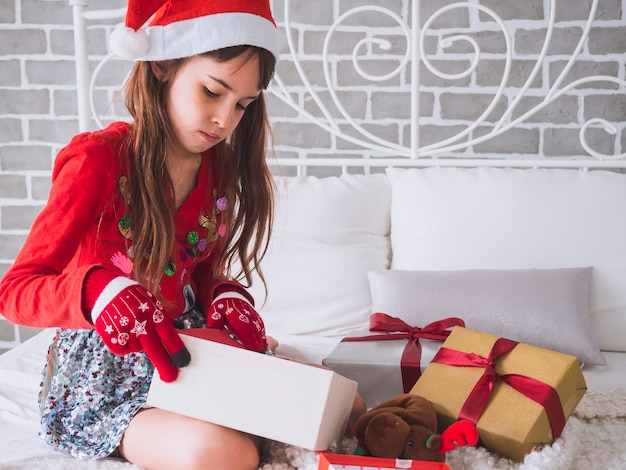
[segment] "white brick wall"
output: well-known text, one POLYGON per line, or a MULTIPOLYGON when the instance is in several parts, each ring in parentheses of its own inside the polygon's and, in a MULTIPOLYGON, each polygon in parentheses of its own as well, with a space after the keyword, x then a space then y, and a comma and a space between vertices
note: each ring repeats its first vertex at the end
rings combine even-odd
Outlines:
MULTIPOLYGON (((19 249, 32 222, 46 200, 54 154, 78 131, 73 54, 72 11, 67 0, 3 0, 0 4, 0 275, 6 270, 19 249)), ((423 65, 420 74, 420 144, 430 145, 466 128, 485 108, 498 87, 504 64, 504 42, 493 21, 472 8, 453 10, 436 21, 424 45, 430 59, 448 73, 466 69, 473 56, 467 45, 458 43, 444 54, 436 37, 450 32, 452 26, 470 27, 481 32, 473 35, 484 53, 472 76, 456 80, 443 80, 432 75, 423 65)), ((357 41, 368 35, 386 38, 393 44, 384 54, 377 48, 368 51, 361 64, 370 73, 388 72, 401 61, 407 44, 398 25, 383 15, 368 13, 353 16, 336 31, 337 42, 331 47, 330 60, 334 83, 345 107, 365 128, 380 137, 407 146, 410 140, 409 108, 410 69, 377 85, 362 79, 353 68, 350 54, 357 41)), ((504 154, 549 158, 585 154, 577 137, 581 125, 591 117, 607 117, 619 127, 614 139, 597 129, 590 132, 590 142, 596 150, 610 154, 626 152, 626 90, 611 84, 591 84, 578 87, 503 137, 456 152, 463 156, 475 155, 487 157, 504 154)), ((512 72, 503 97, 476 136, 487 131, 517 94, 526 79, 543 44, 550 0, 509 1, 483 0, 479 4, 493 9, 505 21, 513 46, 512 72)), ((394 10, 410 25, 413 0, 292 0, 291 10, 297 54, 315 87, 324 88, 323 69, 319 63, 323 41, 329 25, 351 8, 366 5, 380 5, 394 10)), ((599 0, 596 19, 579 59, 564 84, 576 77, 604 74, 626 79, 626 0, 599 0)), ((343 155, 347 156, 376 155, 351 143, 329 136, 274 96, 268 96, 278 157, 343 155)), ((555 31, 546 64, 513 114, 513 119, 537 104, 564 65, 586 24, 591 0, 557 0, 555 31)), ((120 83, 130 64, 114 61, 102 71, 94 100, 107 121, 125 116, 122 105, 114 100, 120 83)), ((320 115, 297 76, 283 39, 283 58, 277 71, 302 107, 313 114, 320 115)), ((111 26, 96 21, 89 27, 88 42, 92 69, 107 52, 106 41, 111 26)), ((455 0, 421 0, 420 14, 423 23, 438 9, 455 0)), ((89 0, 89 10, 124 7, 125 0, 89 0)), ((280 24, 284 19, 284 0, 274 0, 275 15, 280 24)), ((320 90, 320 98, 328 105, 328 91, 320 90)))

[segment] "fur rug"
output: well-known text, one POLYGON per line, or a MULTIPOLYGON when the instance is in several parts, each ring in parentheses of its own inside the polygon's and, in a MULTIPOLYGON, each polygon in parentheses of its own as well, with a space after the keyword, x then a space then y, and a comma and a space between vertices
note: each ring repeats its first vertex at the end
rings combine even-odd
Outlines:
MULTIPOLYGON (((584 470, 592 469, 617 470, 626 469, 626 389, 616 389, 609 391, 591 391, 586 394, 569 420, 560 438, 552 444, 528 454, 522 463, 503 458, 482 448, 462 448, 448 453, 446 463, 452 470, 584 470)), ((0 470, 57 470, 80 469, 109 470, 140 470, 137 466, 116 459, 106 459, 88 462, 75 460, 67 456, 51 452, 31 429, 26 440, 30 443, 33 457, 0 464, 0 470)), ((264 446, 264 458, 259 470, 317 470, 318 460, 316 452, 275 442, 267 442, 264 446)), ((8 436, 7 449, 11 448, 11 439, 24 445, 25 434, 8 436)))
MULTIPOLYGON (((453 470, 587 470, 591 469, 616 470, 626 469, 626 388, 607 391, 590 391, 585 395, 568 421, 562 435, 553 444, 533 451, 520 463, 501 457, 482 448, 463 448, 447 453, 446 464, 453 470)), ((267 463, 261 466, 261 470, 317 470, 317 454, 313 452, 277 443, 270 443, 267 448, 267 463)))

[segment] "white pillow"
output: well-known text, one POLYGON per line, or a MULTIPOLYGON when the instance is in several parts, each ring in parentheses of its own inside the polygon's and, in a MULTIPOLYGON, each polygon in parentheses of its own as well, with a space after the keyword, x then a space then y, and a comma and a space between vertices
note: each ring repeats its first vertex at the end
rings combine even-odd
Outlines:
POLYGON ((268 296, 266 300, 262 283, 256 278, 251 290, 269 335, 301 335, 342 336, 352 330, 367 327, 371 310, 371 299, 367 274, 369 270, 388 269, 390 255, 389 230, 390 188, 388 178, 383 174, 371 175, 347 175, 340 177, 287 177, 277 180, 276 218, 269 250, 261 265, 268 285, 268 296))
POLYGON ((626 351, 626 257, 623 252, 626 241, 626 175, 608 171, 589 171, 558 169, 429 168, 421 170, 388 169, 387 173, 392 185, 392 269, 423 270, 555 268, 589 266, 594 267, 590 302, 590 316, 592 332, 602 350, 626 351))
POLYGON ((449 317, 460 317, 467 328, 576 356, 586 364, 605 365, 605 360, 592 335, 589 322, 588 305, 592 268, 581 268, 512 270, 405 271, 401 270, 371 271, 369 275, 372 297, 372 310, 399 317, 412 325, 422 327, 432 322, 449 317))

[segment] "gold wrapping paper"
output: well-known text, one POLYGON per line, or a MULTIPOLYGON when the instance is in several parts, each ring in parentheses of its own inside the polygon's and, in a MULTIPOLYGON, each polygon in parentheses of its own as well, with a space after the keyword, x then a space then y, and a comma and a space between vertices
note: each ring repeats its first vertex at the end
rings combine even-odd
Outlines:
MULTIPOLYGON (((552 443, 554 439, 545 409, 538 403, 526 397, 509 386, 496 380, 490 399, 477 424, 481 442, 487 449, 521 462, 525 455, 537 447, 552 443)), ((495 360, 496 372, 502 374, 516 374, 533 378, 553 387, 558 393, 566 420, 571 415, 586 391, 586 384, 576 357, 521 343, 511 351, 495 360)), ((482 367, 459 367, 431 362, 410 392, 428 399, 434 403, 440 422, 441 431, 458 419, 459 413, 468 396, 484 372, 482 367)), ((464 352, 472 352, 483 357, 488 356, 498 337, 456 326, 442 347, 464 352)))

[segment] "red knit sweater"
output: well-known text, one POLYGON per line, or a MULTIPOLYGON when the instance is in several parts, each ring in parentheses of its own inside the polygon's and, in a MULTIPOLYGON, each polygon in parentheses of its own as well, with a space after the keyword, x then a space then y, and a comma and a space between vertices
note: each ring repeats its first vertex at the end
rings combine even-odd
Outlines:
MULTIPOLYGON (((132 253, 132 217, 128 204, 126 164, 129 155, 120 155, 122 142, 130 130, 127 123, 113 123, 105 130, 78 135, 57 156, 53 170, 51 191, 47 204, 36 220, 15 262, 0 282, 0 313, 13 323, 36 327, 91 328, 81 308, 83 284, 87 274, 95 267, 105 267, 111 274, 132 277, 130 257, 132 253)), ((196 187, 175 214, 176 240, 171 259, 173 263, 161 282, 160 287, 169 317, 174 318, 184 312, 196 296, 205 307, 211 302, 216 281, 212 274, 212 266, 221 246, 223 232, 220 195, 217 152, 209 150, 203 157, 196 187)))

